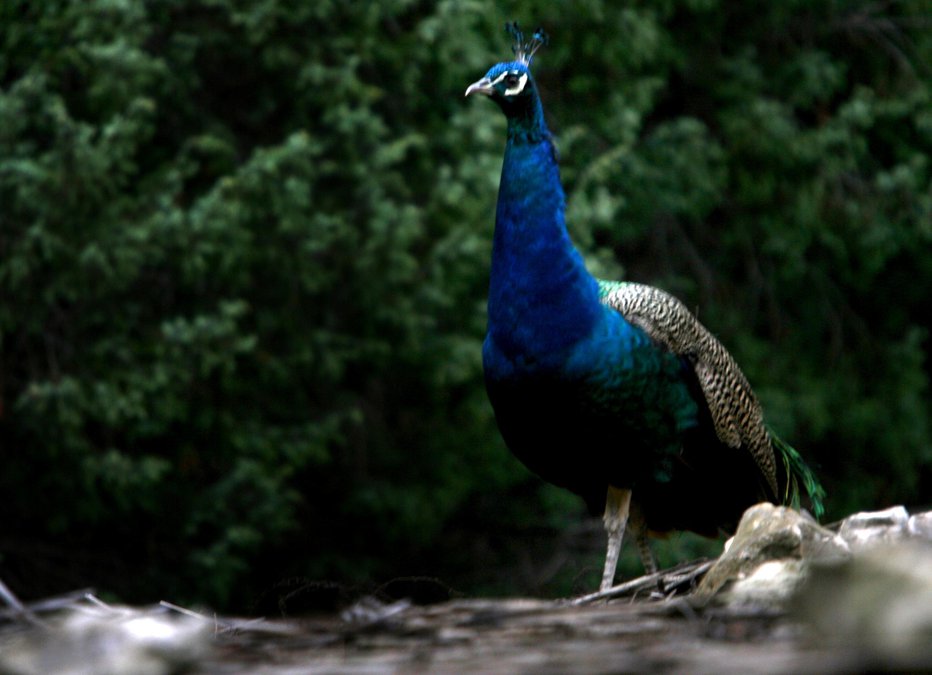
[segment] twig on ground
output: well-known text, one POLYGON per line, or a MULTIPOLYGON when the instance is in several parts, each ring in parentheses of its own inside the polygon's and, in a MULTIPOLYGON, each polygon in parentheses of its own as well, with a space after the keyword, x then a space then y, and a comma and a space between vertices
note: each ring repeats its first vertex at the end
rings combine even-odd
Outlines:
POLYGON ((260 632, 285 635, 296 633, 299 629, 294 623, 273 622, 262 617, 247 619, 226 618, 221 619, 216 616, 210 617, 196 611, 182 607, 173 603, 164 600, 159 602, 159 606, 205 622, 213 622, 215 634, 230 632, 260 632))
MULTIPOLYGON (((185 608, 167 601, 163 600, 159 602, 159 606, 166 608, 185 615, 205 621, 210 621, 210 618, 205 615, 190 609, 185 608)), ((214 617, 215 621, 216 617, 214 617)))
POLYGON ((691 584, 698 578, 703 575, 711 568, 715 561, 710 560, 698 564, 695 568, 683 573, 677 573, 672 570, 663 580, 664 591, 670 594, 678 592, 680 588, 687 584, 691 584))
POLYGON ((675 589, 687 582, 691 582, 706 572, 712 565, 714 561, 700 560, 681 564, 669 569, 646 575, 612 587, 604 591, 588 594, 572 600, 570 604, 578 606, 602 600, 607 600, 630 594, 636 594, 647 589, 656 589, 661 583, 664 589, 675 589))
MULTIPOLYGON (((35 614, 42 614, 56 612, 68 608, 74 609, 78 604, 90 592, 90 588, 71 592, 66 594, 32 602, 25 606, 28 612, 35 614)), ((20 617, 20 613, 16 610, 11 608, 11 609, 0 610, 0 620, 20 617)))
POLYGON ((0 580, 0 596, 11 609, 10 613, 13 617, 22 619, 36 626, 46 627, 45 623, 40 620, 32 611, 23 604, 2 580, 0 580))

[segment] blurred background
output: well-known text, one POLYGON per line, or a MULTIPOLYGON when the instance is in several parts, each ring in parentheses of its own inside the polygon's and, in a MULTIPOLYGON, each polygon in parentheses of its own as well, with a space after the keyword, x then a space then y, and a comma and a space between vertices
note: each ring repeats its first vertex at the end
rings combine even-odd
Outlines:
MULTIPOLYGON (((400 576, 428 575, 463 593, 557 595, 595 589, 601 568, 604 535, 577 498, 541 483, 510 456, 499 438, 482 383, 480 352, 495 201, 504 139, 504 118, 489 101, 463 100, 465 87, 511 53, 503 22, 545 27, 552 41, 535 59, 535 73, 560 150, 571 234, 597 275, 652 283, 679 295, 736 356, 763 402, 768 422, 812 462, 828 491, 828 522, 852 511, 932 502, 929 332, 932 283, 932 10, 926 0, 643 0, 639 2, 357 2, 246 0, 2 0, 0 14, 0 577, 26 600, 90 585, 126 601, 172 600, 248 612, 277 589, 313 582, 368 589, 400 576)), ((659 547, 662 564, 720 546, 678 534, 659 547)))

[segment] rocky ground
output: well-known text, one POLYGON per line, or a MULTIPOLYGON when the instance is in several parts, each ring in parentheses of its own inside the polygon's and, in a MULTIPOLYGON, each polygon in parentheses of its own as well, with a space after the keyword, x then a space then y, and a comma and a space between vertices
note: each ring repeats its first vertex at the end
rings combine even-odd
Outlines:
POLYGON ((453 600, 419 607, 407 599, 387 604, 368 597, 336 615, 296 620, 218 619, 165 603, 155 608, 114 607, 84 593, 23 607, 7 589, 0 587, 8 609, 0 614, 0 673, 30 674, 41 673, 163 675, 173 673, 264 673, 509 672, 554 673, 623 672, 756 673, 932 671, 932 512, 911 515, 902 507, 851 516, 834 529, 822 528, 806 515, 764 503, 749 510, 725 553, 716 561, 698 562, 629 582, 607 592, 565 601, 518 599, 453 600))

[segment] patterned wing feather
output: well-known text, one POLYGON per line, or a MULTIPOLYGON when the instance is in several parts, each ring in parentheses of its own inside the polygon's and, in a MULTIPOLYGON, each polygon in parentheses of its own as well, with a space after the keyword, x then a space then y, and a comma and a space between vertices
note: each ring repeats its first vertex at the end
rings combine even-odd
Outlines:
POLYGON ((616 310, 632 323, 677 355, 684 356, 692 363, 709 408, 717 436, 725 444, 734 448, 746 447, 752 455, 775 495, 778 494, 775 459, 771 440, 763 421, 762 409, 746 378, 733 358, 724 347, 686 308, 678 299, 654 287, 633 283, 600 281, 601 301, 616 310))

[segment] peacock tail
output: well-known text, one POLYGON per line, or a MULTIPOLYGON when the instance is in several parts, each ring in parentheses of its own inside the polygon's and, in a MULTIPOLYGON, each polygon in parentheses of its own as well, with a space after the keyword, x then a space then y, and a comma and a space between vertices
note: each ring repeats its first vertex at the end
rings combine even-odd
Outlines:
POLYGON ((801 495, 800 484, 802 485, 810 502, 812 512, 816 519, 820 519, 824 513, 824 507, 823 500, 826 496, 826 492, 811 469, 795 449, 776 435, 768 428, 772 445, 780 456, 786 477, 784 490, 782 494, 782 502, 798 509, 800 508, 801 495))

